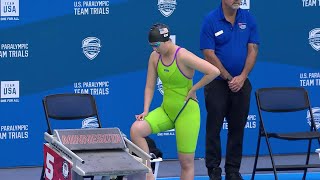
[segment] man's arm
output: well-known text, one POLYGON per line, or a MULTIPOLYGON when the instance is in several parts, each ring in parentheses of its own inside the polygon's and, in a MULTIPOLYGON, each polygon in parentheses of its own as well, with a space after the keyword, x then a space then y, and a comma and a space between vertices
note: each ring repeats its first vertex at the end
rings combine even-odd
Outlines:
POLYGON ((258 45, 253 43, 249 43, 248 46, 248 53, 245 65, 243 70, 241 74, 242 75, 245 77, 247 77, 249 73, 250 73, 253 68, 254 64, 255 66, 256 59, 258 52, 258 45))
POLYGON ((248 54, 246 60, 245 65, 242 72, 239 76, 235 76, 230 82, 229 80, 229 87, 233 92, 237 92, 243 87, 244 83, 252 69, 256 61, 256 59, 258 51, 258 45, 253 43, 249 43, 248 46, 248 54))
POLYGON ((220 77, 221 77, 226 80, 230 81, 233 77, 230 74, 225 68, 222 64, 218 57, 215 54, 214 50, 209 49, 205 49, 201 52, 203 52, 206 62, 207 61, 215 66, 219 69, 221 74, 220 73, 220 77))

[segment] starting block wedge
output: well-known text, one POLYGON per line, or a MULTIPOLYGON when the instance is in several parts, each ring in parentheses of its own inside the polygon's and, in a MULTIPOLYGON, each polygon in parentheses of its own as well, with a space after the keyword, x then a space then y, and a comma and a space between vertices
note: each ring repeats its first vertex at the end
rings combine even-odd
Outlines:
POLYGON ((57 180, 61 179, 72 180, 82 180, 84 176, 102 176, 102 179, 106 180, 118 176, 128 176, 138 174, 144 174, 151 171, 147 166, 147 161, 151 159, 150 155, 146 153, 125 137, 118 128, 98 128, 94 129, 66 129, 54 130, 53 136, 47 133, 43 134, 46 141, 48 142, 44 144, 44 154, 45 180, 57 180), (133 157, 132 153, 136 153, 140 158, 133 157))

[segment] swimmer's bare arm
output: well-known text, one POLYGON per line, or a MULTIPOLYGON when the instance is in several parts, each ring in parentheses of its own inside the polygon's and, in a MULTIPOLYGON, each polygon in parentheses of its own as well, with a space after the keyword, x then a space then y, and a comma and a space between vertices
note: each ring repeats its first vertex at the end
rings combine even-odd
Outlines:
POLYGON ((190 89, 191 93, 194 92, 209 83, 218 76, 220 75, 220 73, 219 69, 210 63, 200 58, 189 51, 184 49, 183 50, 180 57, 184 65, 192 69, 202 72, 204 75, 201 80, 194 84, 191 90, 190 89))
POLYGON ((147 77, 144 95, 144 112, 141 114, 136 116, 136 119, 139 120, 143 120, 146 115, 148 114, 151 102, 153 98, 154 92, 157 76, 157 72, 156 67, 157 65, 158 55, 156 52, 152 52, 152 53, 150 56, 148 66, 147 77))

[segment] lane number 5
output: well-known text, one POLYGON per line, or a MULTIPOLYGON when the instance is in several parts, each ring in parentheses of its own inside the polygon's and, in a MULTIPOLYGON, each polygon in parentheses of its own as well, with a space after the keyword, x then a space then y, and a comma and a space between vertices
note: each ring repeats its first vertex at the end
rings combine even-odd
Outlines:
POLYGON ((54 168, 53 170, 54 158, 49 152, 47 152, 46 159, 46 164, 45 175, 47 179, 52 180, 53 178, 54 168))

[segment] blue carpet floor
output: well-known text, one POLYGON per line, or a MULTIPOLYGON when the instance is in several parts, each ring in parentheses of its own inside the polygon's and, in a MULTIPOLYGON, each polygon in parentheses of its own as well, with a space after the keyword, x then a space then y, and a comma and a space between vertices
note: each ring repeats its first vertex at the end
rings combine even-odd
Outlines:
MULTIPOLYGON (((303 174, 301 173, 279 173, 278 176, 279 180, 301 180, 303 174)), ((274 175, 272 174, 258 174, 255 176, 255 180, 269 180, 274 179, 274 175)), ((318 173, 313 172, 309 172, 306 179, 309 180, 320 180, 320 172, 318 173)), ((156 178, 159 180, 179 180, 180 178, 173 177, 171 178, 156 178)), ((196 177, 195 180, 209 180, 209 178, 207 177, 196 177)), ((249 180, 251 179, 251 175, 243 175, 243 177, 245 180, 249 180)), ((222 179, 224 180, 224 178, 222 179)))

